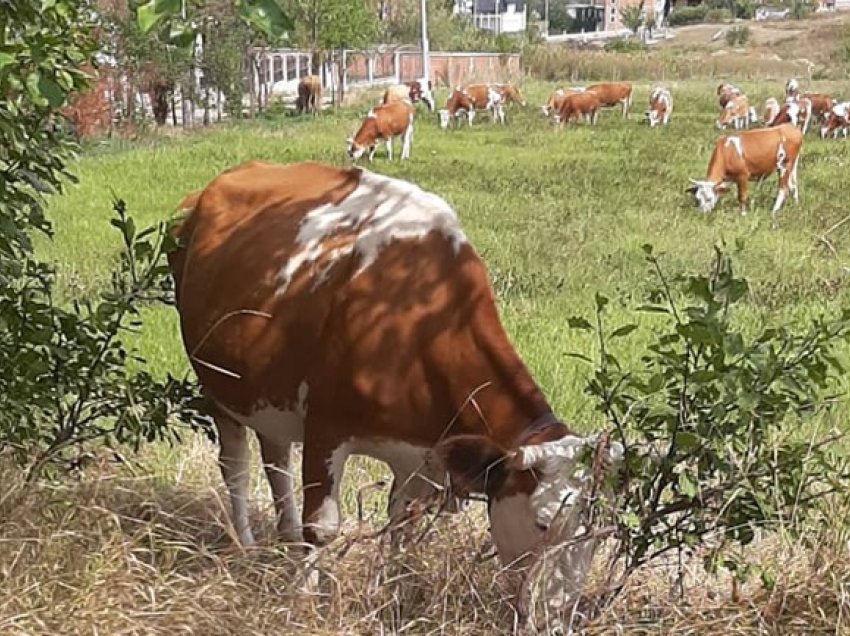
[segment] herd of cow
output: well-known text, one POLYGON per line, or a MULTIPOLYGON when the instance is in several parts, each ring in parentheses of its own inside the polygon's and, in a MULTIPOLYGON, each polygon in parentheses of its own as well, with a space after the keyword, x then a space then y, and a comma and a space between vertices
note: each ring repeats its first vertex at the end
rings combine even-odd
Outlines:
MULTIPOLYGON (((839 102, 822 93, 800 93, 798 81, 792 78, 786 83, 784 104, 772 97, 765 102, 762 129, 743 131, 759 121, 756 111, 743 91, 728 82, 717 87, 720 112, 716 123, 719 129, 732 128, 737 132, 717 139, 705 180, 692 179, 689 191, 703 212, 710 212, 732 183, 736 184, 741 212, 746 213, 748 183, 778 172, 779 190, 773 208, 774 216, 789 195, 798 200, 798 160, 803 138, 813 122, 820 125, 820 137, 847 136, 850 129, 850 101, 839 102)), ((348 154, 355 160, 367 153, 371 162, 380 142, 386 143, 388 157, 392 160, 392 139, 398 137, 402 139, 401 159, 409 158, 417 103, 424 103, 431 112, 436 108, 430 81, 419 80, 386 88, 379 105, 369 111, 356 134, 348 139, 348 154)), ((608 82, 588 86, 555 89, 541 110, 561 130, 567 123, 584 120, 595 126, 600 108, 621 107, 623 117, 628 117, 632 101, 633 86, 628 82, 608 82)), ((477 112, 489 112, 493 122, 505 124, 505 105, 512 103, 526 105, 518 87, 505 83, 479 84, 453 88, 444 107, 438 111, 440 127, 444 129, 465 122, 471 126, 477 112)), ((656 85, 649 93, 649 107, 643 114, 650 127, 669 124, 673 109, 673 97, 670 90, 656 85)))

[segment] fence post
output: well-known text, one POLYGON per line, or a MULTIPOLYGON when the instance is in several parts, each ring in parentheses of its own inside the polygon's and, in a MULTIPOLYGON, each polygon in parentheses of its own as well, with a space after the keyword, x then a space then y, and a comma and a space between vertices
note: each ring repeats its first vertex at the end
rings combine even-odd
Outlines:
POLYGON ((301 75, 300 73, 301 69, 300 58, 301 54, 299 52, 295 52, 294 57, 295 55, 295 67, 296 71, 295 75, 295 79, 300 80, 301 75))
POLYGON ((369 86, 373 86, 374 80, 375 64, 373 54, 370 52, 367 57, 367 74, 368 78, 369 86))
POLYGON ((401 73, 401 53, 397 50, 395 50, 393 58, 394 70, 394 74, 395 84, 399 84, 402 82, 401 73))
POLYGON ((288 53, 284 53, 282 56, 282 68, 283 78, 282 78, 284 82, 288 81, 288 53))
POLYGON ((343 49, 341 62, 342 66, 342 94, 345 95, 348 89, 348 74, 347 51, 343 49))

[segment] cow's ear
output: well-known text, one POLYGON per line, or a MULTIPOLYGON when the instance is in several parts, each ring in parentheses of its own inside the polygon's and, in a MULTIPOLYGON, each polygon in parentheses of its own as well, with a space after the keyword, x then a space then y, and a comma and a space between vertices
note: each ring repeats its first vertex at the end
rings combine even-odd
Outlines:
POLYGON ((715 192, 719 195, 726 194, 729 190, 729 184, 721 182, 715 186, 715 192))
POLYGON ((511 469, 509 465, 512 456, 489 438, 479 435, 461 435, 446 439, 435 447, 435 451, 445 466, 450 476, 452 489, 458 494, 462 495, 475 492, 491 495, 500 489, 511 469))

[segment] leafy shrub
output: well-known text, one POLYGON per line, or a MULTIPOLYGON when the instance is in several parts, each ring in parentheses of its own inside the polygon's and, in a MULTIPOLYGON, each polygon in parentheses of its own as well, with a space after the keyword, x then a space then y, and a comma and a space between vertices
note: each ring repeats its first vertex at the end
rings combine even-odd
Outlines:
POLYGON ((647 50, 647 46, 639 40, 632 38, 614 38, 606 42, 604 46, 604 51, 623 53, 630 53, 646 51, 647 50))
POLYGON ((706 12, 705 17, 705 22, 710 23, 723 23, 731 21, 733 17, 732 13, 729 9, 723 8, 721 9, 711 9, 706 12))
POLYGON ((799 20, 804 19, 815 10, 814 3, 809 0, 791 0, 790 5, 790 15, 792 19, 799 20))
POLYGON ((734 5, 734 14, 736 18, 749 20, 754 18, 756 7, 754 0, 735 0, 734 5))
MULTIPOLYGON (((668 278, 651 246, 643 246, 652 278, 644 305, 637 309, 658 317, 638 366, 625 369, 615 355, 616 341, 639 329, 634 323, 611 329, 604 323, 608 299, 597 294, 595 319, 570 318, 570 327, 595 333, 598 344, 595 359, 576 353, 595 367, 585 391, 597 400, 597 408, 612 425, 611 436, 623 444, 625 468, 612 522, 618 542, 609 565, 609 588, 600 601, 603 606, 621 590, 630 574, 660 555, 685 552, 709 544, 704 566, 711 572, 721 567, 742 572, 741 562, 724 555, 726 548, 751 544, 758 530, 784 529, 792 533, 807 519, 825 511, 831 493, 847 492, 848 458, 835 443, 840 435, 823 424, 807 426, 832 401, 827 392, 834 391, 836 378, 845 373, 835 355, 835 345, 850 336, 850 310, 834 321, 814 319, 799 333, 784 327, 755 329, 736 327, 735 307, 749 295, 748 281, 734 275, 731 259, 717 248, 709 274, 668 278)), ((766 571, 762 579, 768 587, 772 577, 766 571)))
POLYGON ((725 36, 727 43, 731 46, 743 46, 749 41, 751 34, 749 27, 745 25, 731 27, 727 32, 725 36))
POLYGON ((705 21, 707 10, 702 4, 701 6, 677 8, 671 11, 668 17, 668 22, 670 26, 679 26, 700 23, 705 21))

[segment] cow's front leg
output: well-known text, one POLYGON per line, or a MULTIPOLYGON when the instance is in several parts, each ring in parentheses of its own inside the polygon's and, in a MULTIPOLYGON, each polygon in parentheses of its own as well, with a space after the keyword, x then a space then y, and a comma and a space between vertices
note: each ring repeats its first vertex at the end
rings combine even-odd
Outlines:
POLYGON ((392 136, 389 136, 386 140, 386 145, 388 160, 392 162, 392 136))
POLYGON ((748 187, 749 183, 747 177, 743 177, 736 180, 739 208, 742 216, 746 216, 746 211, 748 191, 748 187))
POLYGON ((369 151, 368 159, 370 163, 373 162, 374 156, 376 152, 377 146, 377 144, 370 146, 369 151))
MULTIPOLYGON (((330 443, 324 440, 311 440, 307 437, 304 444, 302 469, 304 489, 304 502, 302 514, 304 540, 313 545, 324 545, 333 539, 339 531, 340 522, 339 491, 345 463, 350 451, 346 442, 330 443)), ((323 430, 321 426, 313 422, 313 425, 323 430)))

